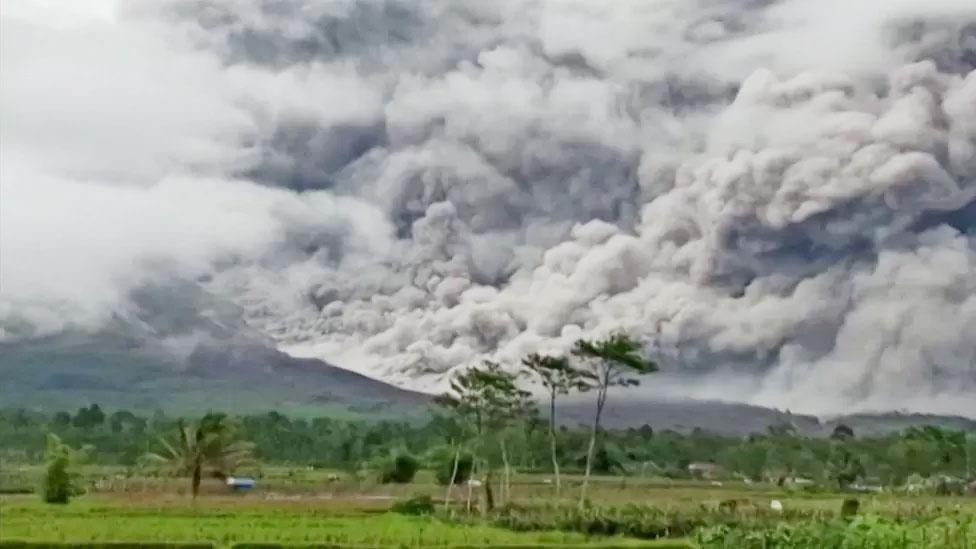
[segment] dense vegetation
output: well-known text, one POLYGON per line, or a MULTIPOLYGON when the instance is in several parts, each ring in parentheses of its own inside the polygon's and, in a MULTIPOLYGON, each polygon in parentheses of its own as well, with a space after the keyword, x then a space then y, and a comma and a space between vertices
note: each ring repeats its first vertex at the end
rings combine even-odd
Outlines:
MULTIPOLYGON (((478 444, 464 437, 463 417, 438 414, 425 423, 355 422, 325 418, 290 418, 278 413, 231 417, 216 413, 199 420, 101 410, 96 404, 82 410, 46 415, 11 409, 0 414, 0 446, 5 466, 0 475, 0 486, 15 491, 38 485, 47 501, 62 501, 87 489, 121 499, 84 499, 66 506, 45 505, 37 498, 3 501, 4 539, 187 542, 211 541, 222 547, 244 542, 355 544, 390 547, 441 546, 608 547, 635 546, 636 540, 676 539, 672 547, 684 547, 688 538, 698 547, 784 547, 968 548, 976 537, 976 513, 936 494, 958 491, 952 478, 967 476, 967 436, 960 432, 926 426, 884 436, 862 437, 840 426, 830 438, 800 437, 786 424, 743 438, 701 432, 655 432, 650 428, 604 431, 594 452, 593 469, 600 474, 585 507, 554 496, 549 426, 535 418, 505 426, 493 436, 504 439, 513 482, 507 489, 508 503, 487 514, 463 512, 463 491, 456 491, 453 510, 443 508, 444 484, 469 479, 477 460, 501 460, 499 444, 478 444), (213 500, 188 512, 185 498, 167 496, 177 491, 189 495, 185 482, 168 476, 192 477, 195 463, 205 477, 230 468, 258 475, 265 494, 305 492, 312 498, 323 490, 350 499, 337 501, 324 513, 308 506, 317 499, 302 499, 293 507, 271 500, 262 508, 239 507, 245 500, 213 500), (855 494, 867 504, 844 518, 838 489, 869 491, 871 482, 886 485, 886 495, 855 494), (388 482, 400 501, 355 499, 388 482), (695 480, 695 463, 718 466, 700 473, 719 480, 695 480), (770 499, 785 501, 786 512, 770 511, 770 499), (33 480, 17 479, 18 471, 33 471, 33 480), (252 459, 239 460, 238 450, 246 447, 252 459), (360 516, 363 502, 376 506, 360 516), (797 477, 809 479, 810 484, 792 484, 797 477), (930 496, 911 495, 916 487, 930 496), (371 514, 386 508, 393 514, 371 514), (98 479, 112 479, 107 488, 98 479)), ((558 428, 555 456, 564 473, 564 492, 579 489, 592 428, 558 428)))
MULTIPOLYGON (((931 427, 914 428, 890 435, 865 437, 850 436, 842 429, 832 438, 797 437, 786 424, 744 438, 694 431, 689 433, 655 432, 649 428, 605 431, 595 453, 594 470, 603 474, 647 475, 683 478, 693 476, 687 465, 698 462, 710 462, 720 467, 713 475, 754 480, 802 477, 819 484, 864 482, 887 486, 902 486, 916 477, 927 478, 940 475, 967 479, 976 463, 976 439, 961 432, 931 427)), ((254 455, 262 464, 290 464, 332 469, 357 470, 378 462, 415 455, 422 466, 441 471, 446 482, 453 452, 450 438, 461 429, 455 419, 437 415, 425 424, 292 418, 273 412, 235 418, 242 438, 254 443, 254 455)), ((147 452, 162 452, 160 439, 172 436, 181 420, 159 414, 145 418, 126 411, 103 412, 95 405, 82 410, 45 415, 16 410, 0 411, 0 447, 5 463, 43 463, 50 432, 72 448, 83 449, 87 462, 138 468, 147 452)), ((523 427, 505 432, 513 468, 522 472, 551 472, 547 425, 533 420, 523 427)), ((566 471, 582 471, 589 433, 585 428, 560 428, 556 454, 559 465, 566 471)), ((470 454, 460 459, 459 482, 470 473, 470 454)))

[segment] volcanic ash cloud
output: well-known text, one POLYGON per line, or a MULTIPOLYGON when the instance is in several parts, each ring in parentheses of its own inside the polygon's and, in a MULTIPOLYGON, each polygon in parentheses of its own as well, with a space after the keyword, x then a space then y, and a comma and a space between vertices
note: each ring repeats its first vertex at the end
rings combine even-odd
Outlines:
POLYGON ((670 391, 818 412, 902 408, 973 414, 976 373, 976 8, 966 1, 614 1, 537 1, 197 2, 128 3, 100 32, 113 55, 81 49, 94 22, 67 29, 5 16, 5 56, 18 85, 4 88, 4 99, 24 114, 5 127, 5 197, 23 198, 30 208, 74 211, 68 198, 79 193, 112 211, 90 230, 62 231, 55 215, 38 222, 3 201, 3 246, 20 254, 2 265, 8 285, 0 304, 0 335, 9 340, 80 328, 97 332, 110 317, 148 323, 128 296, 164 281, 192 283, 236 307, 250 328, 291 353, 319 358, 413 387, 435 391, 448 372, 488 358, 515 363, 525 352, 564 352, 576 338, 625 330, 639 337, 666 368, 670 391), (104 68, 96 90, 52 102, 30 83, 66 83, 88 66, 104 68), (68 65, 47 63, 43 81, 31 80, 15 49, 40 36, 51 59, 73 59, 68 65), (148 66, 173 77, 149 89, 135 84, 148 66), (31 272, 56 273, 80 264, 81 285, 31 272), (46 115, 56 103, 81 123, 68 125, 46 115), (114 234, 118 244, 107 252, 98 234, 114 234), (728 393, 726 379, 747 380, 728 393))

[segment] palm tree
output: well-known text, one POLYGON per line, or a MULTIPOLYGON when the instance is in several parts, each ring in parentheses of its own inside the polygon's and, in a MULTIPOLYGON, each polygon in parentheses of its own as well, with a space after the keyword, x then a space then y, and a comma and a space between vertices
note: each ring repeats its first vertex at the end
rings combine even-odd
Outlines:
POLYGON ((639 380, 629 375, 633 373, 642 374, 658 371, 657 364, 643 357, 641 345, 625 334, 615 334, 604 340, 595 341, 581 340, 577 341, 572 351, 574 355, 583 358, 586 368, 578 370, 583 390, 597 390, 596 408, 586 458, 585 474, 581 488, 580 505, 585 503, 588 484, 591 475, 595 446, 600 427, 601 416, 606 403, 608 389, 612 386, 639 386, 639 380))
POLYGON ((191 480, 191 491, 193 499, 197 497, 203 474, 208 472, 222 478, 239 468, 253 463, 253 443, 235 440, 236 430, 225 414, 208 414, 197 423, 188 425, 180 418, 178 425, 178 435, 175 442, 171 442, 160 436, 159 440, 164 449, 163 453, 147 455, 148 460, 167 464, 176 476, 189 476, 191 480))

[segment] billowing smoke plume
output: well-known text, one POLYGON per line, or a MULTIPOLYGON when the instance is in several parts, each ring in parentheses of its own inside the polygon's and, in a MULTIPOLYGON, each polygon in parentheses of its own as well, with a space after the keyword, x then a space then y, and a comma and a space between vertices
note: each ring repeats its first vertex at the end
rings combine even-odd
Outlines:
POLYGON ((819 412, 902 407, 973 414, 976 391, 976 6, 969 0, 797 0, 495 1, 179 1, 130 4, 113 18, 56 24, 29 11, 4 13, 4 124, 1 337, 9 340, 69 329, 100 329, 105 318, 139 316, 130 293, 162 280, 191 280, 240 308, 249 326, 294 354, 323 358, 383 378, 430 389, 450 370, 489 357, 512 362, 528 351, 563 351, 578 337, 624 330, 639 336, 670 373, 669 389, 819 412))

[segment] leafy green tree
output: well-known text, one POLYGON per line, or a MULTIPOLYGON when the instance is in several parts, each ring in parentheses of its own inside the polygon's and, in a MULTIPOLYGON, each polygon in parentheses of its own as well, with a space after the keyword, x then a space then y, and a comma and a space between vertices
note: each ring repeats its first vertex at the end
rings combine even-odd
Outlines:
POLYGON ((904 439, 922 442, 933 448, 937 454, 937 459, 940 466, 948 466, 958 459, 965 462, 966 435, 963 431, 949 429, 926 425, 919 427, 911 427, 904 432, 904 439))
POLYGON ((110 430, 114 433, 121 433, 125 430, 127 425, 134 425, 139 422, 137 417, 131 412, 127 410, 119 410, 109 415, 109 424, 110 430))
POLYGON ((530 398, 530 394, 517 386, 517 375, 503 370, 498 363, 486 361, 479 367, 470 369, 454 376, 450 383, 451 391, 439 397, 437 403, 453 411, 459 418, 473 426, 473 430, 480 444, 480 454, 485 467, 485 479, 484 486, 487 510, 494 508, 494 495, 492 489, 493 474, 494 470, 486 442, 490 440, 498 440, 506 477, 506 487, 510 485, 510 470, 505 436, 500 436, 506 427, 515 419, 524 419, 535 410, 530 398))
POLYGON ((474 461, 474 457, 470 454, 466 453, 458 455, 452 450, 435 463, 436 469, 436 479, 439 484, 444 485, 460 484, 468 481, 471 477, 473 471, 474 461))
POLYGON ((849 426, 845 424, 838 424, 832 431, 830 438, 836 440, 848 440, 853 439, 855 435, 853 429, 849 426))
POLYGON ((597 394, 595 413, 588 445, 585 471, 580 496, 580 506, 584 505, 593 464, 594 453, 600 429, 600 422, 607 399, 609 388, 615 386, 637 386, 640 381, 632 376, 658 371, 658 365, 644 357, 639 343, 625 334, 615 334, 603 340, 592 341, 583 339, 577 341, 572 351, 574 355, 583 359, 584 368, 578 369, 580 385, 583 390, 595 390, 597 394))
MULTIPOLYGON (((431 460, 436 463, 443 463, 444 465, 436 466, 438 482, 446 487, 444 500, 445 506, 449 508, 454 485, 467 482, 470 478, 473 471, 474 457, 469 454, 464 454, 468 459, 464 461, 462 455, 464 444, 469 435, 470 425, 453 417, 447 416, 434 412, 428 427, 448 442, 448 457, 438 457, 435 449, 435 457, 431 460)), ((450 402, 445 401, 440 403, 450 406, 450 402)))
POLYGON ((420 468, 420 462, 413 456, 402 452, 398 452, 389 459, 382 465, 379 479, 381 484, 407 484, 411 482, 420 468))
MULTIPOLYGON (((593 455, 592 466, 592 471, 597 473, 609 475, 618 474, 627 474, 626 462, 626 457, 617 445, 604 441, 598 445, 593 455)), ((584 453, 576 463, 585 466, 586 455, 584 453)))
POLYGON ((974 461, 974 454, 976 451, 974 448, 976 440, 976 435, 967 433, 963 433, 963 449, 965 465, 965 478, 970 481, 974 481, 973 469, 974 461))
POLYGON ((105 415, 98 404, 94 403, 87 408, 83 407, 79 409, 72 421, 73 426, 86 431, 93 429, 103 424, 105 420, 105 415))
POLYGON ((836 481, 840 489, 844 489, 859 479, 865 477, 865 468, 860 458, 847 448, 841 445, 835 446, 829 466, 831 478, 836 481))
POLYGON ((159 441, 165 451, 158 454, 148 454, 149 461, 167 464, 175 475, 189 476, 191 480, 191 491, 193 499, 197 497, 203 475, 208 472, 218 477, 224 477, 239 468, 253 464, 253 443, 237 440, 236 426, 223 414, 208 414, 197 423, 188 425, 179 419, 176 439, 173 443, 160 436, 159 441))
POLYGON ((768 464, 769 444, 763 437, 750 440, 743 441, 736 445, 727 447, 718 454, 719 461, 740 474, 751 480, 761 480, 768 464))
POLYGON ((892 467, 892 472, 889 478, 893 484, 900 484, 914 474, 927 477, 936 472, 939 467, 940 457, 938 449, 930 443, 923 440, 903 437, 896 437, 887 448, 885 459, 892 467))
POLYGON ((556 402, 558 395, 568 394, 572 390, 579 390, 583 388, 583 383, 579 372, 572 368, 567 358, 535 354, 531 354, 523 359, 522 363, 526 368, 537 376, 549 394, 549 415, 548 419, 550 448, 556 494, 558 498, 561 493, 561 484, 557 444, 557 433, 556 402))
POLYGON ((60 438, 53 434, 47 434, 46 453, 47 466, 45 474, 42 495, 43 500, 47 503, 58 504, 67 504, 73 492, 72 479, 69 469, 71 454, 71 449, 62 442, 60 438))

